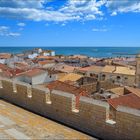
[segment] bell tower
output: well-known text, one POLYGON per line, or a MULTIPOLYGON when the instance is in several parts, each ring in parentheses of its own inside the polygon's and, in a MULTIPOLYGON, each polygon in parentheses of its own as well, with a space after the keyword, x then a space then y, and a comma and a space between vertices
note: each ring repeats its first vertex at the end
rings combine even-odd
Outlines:
POLYGON ((135 77, 136 79, 135 78, 136 85, 139 89, 140 87, 140 55, 139 53, 136 57, 136 73, 135 77))

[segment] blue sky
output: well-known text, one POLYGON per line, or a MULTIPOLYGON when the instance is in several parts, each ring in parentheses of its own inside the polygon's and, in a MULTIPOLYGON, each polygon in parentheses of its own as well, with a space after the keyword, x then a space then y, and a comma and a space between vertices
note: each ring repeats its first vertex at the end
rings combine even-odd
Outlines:
POLYGON ((0 46, 63 46, 128 46, 132 47, 136 46, 140 46, 140 0, 0 0, 0 46))

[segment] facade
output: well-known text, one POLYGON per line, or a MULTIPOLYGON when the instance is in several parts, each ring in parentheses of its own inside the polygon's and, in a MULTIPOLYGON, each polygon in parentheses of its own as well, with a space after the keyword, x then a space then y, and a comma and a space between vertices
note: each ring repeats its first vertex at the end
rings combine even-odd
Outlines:
POLYGON ((101 75, 101 79, 100 79, 101 81, 108 80, 112 81, 113 82, 121 85, 134 86, 135 82, 135 70, 133 69, 127 68, 129 67, 114 66, 105 66, 102 71, 101 75))
POLYGON ((34 54, 29 54, 28 57, 29 59, 33 59, 37 57, 38 55, 38 53, 32 53, 34 54))
POLYGON ((42 61, 39 61, 38 63, 40 67, 45 68, 49 68, 55 66, 55 64, 56 64, 54 60, 46 60, 42 61))
POLYGON ((81 74, 89 77, 93 77, 97 79, 98 81, 100 78, 101 72, 103 68, 102 66, 93 66, 95 65, 87 67, 86 67, 78 69, 77 72, 81 74))

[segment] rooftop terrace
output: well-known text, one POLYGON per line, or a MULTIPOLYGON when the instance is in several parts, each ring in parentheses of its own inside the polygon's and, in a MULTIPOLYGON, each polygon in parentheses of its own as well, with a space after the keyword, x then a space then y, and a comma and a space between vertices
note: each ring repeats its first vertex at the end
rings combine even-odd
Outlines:
POLYGON ((14 105, 8 103, 4 101, 0 100, 0 139, 43 139, 94 139, 92 140, 96 139, 87 135, 72 129, 50 120, 25 110, 14 105))

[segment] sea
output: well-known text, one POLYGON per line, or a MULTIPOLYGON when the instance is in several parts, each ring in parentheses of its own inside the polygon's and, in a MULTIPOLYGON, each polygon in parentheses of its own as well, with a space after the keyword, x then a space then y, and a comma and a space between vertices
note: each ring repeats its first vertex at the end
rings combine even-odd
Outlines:
POLYGON ((39 47, 0 47, 0 53, 10 53, 14 54, 21 53, 24 51, 33 50, 31 49, 37 48, 41 48, 45 50, 53 50, 55 51, 57 55, 76 55, 80 54, 81 55, 85 55, 90 57, 103 58, 120 57, 135 57, 137 53, 138 55, 140 52, 140 47, 43 47, 37 46, 39 47))

